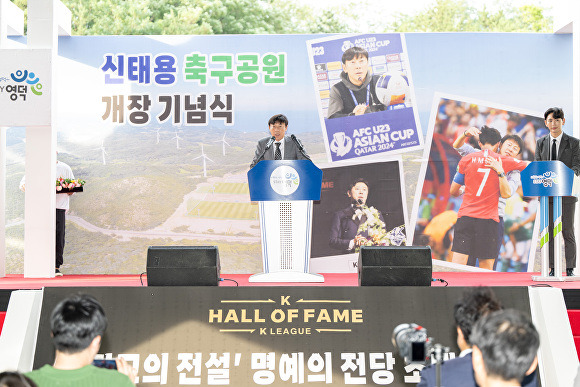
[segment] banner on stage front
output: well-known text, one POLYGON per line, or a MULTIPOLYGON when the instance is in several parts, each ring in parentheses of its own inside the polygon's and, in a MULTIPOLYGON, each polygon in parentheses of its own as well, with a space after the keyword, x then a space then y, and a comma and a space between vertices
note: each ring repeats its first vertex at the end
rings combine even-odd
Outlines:
MULTIPOLYGON (((403 387, 418 384, 424 363, 406 364, 392 340, 394 330, 401 324, 415 323, 425 328, 434 340, 451 350, 443 356, 446 360, 459 355, 453 320, 453 304, 465 290, 460 287, 281 287, 135 287, 117 288, 105 287, 82 289, 99 300, 106 310, 109 326, 102 339, 99 357, 109 358, 122 357, 137 370, 136 384, 140 386, 222 385, 237 386, 279 386, 300 385, 367 386, 388 385, 392 387, 403 387)), ((54 362, 54 352, 50 332, 50 312, 64 297, 81 289, 61 288, 45 288, 34 361, 34 369, 54 362)), ((529 316, 531 312, 528 293, 526 287, 498 287, 493 290, 505 308, 517 308, 529 316)), ((427 356, 429 343, 418 341, 416 346, 423 345, 427 356)))
POLYGON ((404 37, 400 34, 368 34, 363 35, 332 37, 307 41, 312 74, 315 86, 320 121, 323 131, 328 160, 337 161, 360 158, 367 156, 399 153, 422 148, 422 138, 409 62, 404 37))

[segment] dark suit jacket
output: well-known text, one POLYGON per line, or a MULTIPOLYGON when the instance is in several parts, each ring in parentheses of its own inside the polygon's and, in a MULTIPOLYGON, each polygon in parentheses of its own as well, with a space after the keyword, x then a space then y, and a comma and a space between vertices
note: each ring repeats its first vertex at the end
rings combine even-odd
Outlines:
MULTIPOLYGON (((464 387, 477 387, 475 380, 472 363, 472 354, 470 353, 463 357, 460 357, 446 361, 441 366, 441 385, 447 387, 459 386, 464 387)), ((436 387, 436 369, 435 365, 431 365, 421 370, 421 379, 417 387, 436 387)))
MULTIPOLYGON (((257 145, 254 158, 249 168, 253 168, 259 161, 264 160, 274 160, 275 146, 273 143, 267 151, 262 159, 258 160, 258 159, 266 147, 267 144, 271 137, 267 137, 260 140, 257 145)), ((289 137, 285 136, 284 139, 284 153, 283 160, 300 160, 307 159, 299 150, 293 140, 289 137)))
MULTIPOLYGON (((558 152, 558 160, 562 161, 565 165, 574 171, 575 175, 580 175, 580 143, 578 139, 570 136, 563 132, 558 152)), ((550 160, 551 138, 550 134, 548 134, 537 140, 535 156, 535 161, 546 161, 550 160)), ((563 203, 570 202, 576 202, 577 198, 575 197, 563 197, 563 203)))
MULTIPOLYGON (((330 247, 339 250, 346 252, 350 252, 348 249, 350 242, 357 234, 358 228, 361 222, 358 218, 352 219, 352 218, 355 213, 354 207, 350 206, 349 207, 334 213, 333 216, 331 226, 329 243, 330 247)), ((380 220, 384 222, 384 220, 381 213, 379 213, 380 220)), ((363 236, 368 236, 365 232, 363 236)))
MULTIPOLYGON (((441 366, 441 387, 477 387, 475 380, 472 363, 472 354, 470 353, 465 356, 445 361, 441 366)), ((431 365, 421 370, 421 379, 417 387, 436 387, 436 369, 435 365, 431 365)), ((525 378, 522 384, 525 387, 537 387, 537 370, 525 378)))

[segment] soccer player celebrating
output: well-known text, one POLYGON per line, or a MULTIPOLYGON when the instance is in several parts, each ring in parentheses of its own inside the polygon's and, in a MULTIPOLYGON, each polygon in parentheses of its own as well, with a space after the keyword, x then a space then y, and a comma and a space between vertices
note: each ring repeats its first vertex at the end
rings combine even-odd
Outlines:
POLYGON ((498 211, 499 196, 506 198, 511 195, 511 190, 505 173, 516 169, 521 171, 526 167, 526 163, 517 159, 500 155, 495 152, 501 139, 501 134, 496 129, 483 126, 479 138, 480 151, 467 155, 460 160, 456 174, 450 189, 452 195, 457 196, 461 194, 461 186, 465 184, 465 191, 462 204, 458 213, 458 219, 456 224, 452 250, 452 262, 463 264, 467 263, 469 256, 474 256, 480 259, 480 267, 493 270, 493 263, 499 252, 498 235, 499 220, 498 211))
MULTIPOLYGON (((512 157, 516 157, 521 153, 524 148, 524 143, 521 137, 516 134, 509 134, 502 137, 498 153, 504 156, 512 157)), ((471 127, 458 137, 453 144, 454 149, 456 149, 462 157, 478 151, 480 149, 474 148, 466 142, 469 137, 479 138, 480 129, 476 127, 471 127)), ((504 221, 506 202, 506 198, 500 197, 498 205, 499 224, 498 231, 498 244, 500 249, 503 242, 504 234, 504 221)), ((506 173, 507 182, 511 188, 512 196, 516 194, 516 190, 521 184, 520 170, 513 170, 506 173)), ((467 264, 475 267, 477 257, 471 256, 467 264)), ((494 263, 494 271, 495 267, 496 259, 494 263)))

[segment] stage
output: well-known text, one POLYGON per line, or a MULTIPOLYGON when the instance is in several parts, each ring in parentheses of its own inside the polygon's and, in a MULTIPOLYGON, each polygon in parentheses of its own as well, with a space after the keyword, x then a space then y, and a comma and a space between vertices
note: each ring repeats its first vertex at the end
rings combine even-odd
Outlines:
MULTIPOLYGON (((147 274, 141 275, 65 275, 61 277, 49 278, 25 278, 21 275, 8 275, 4 278, 0 278, 0 290, 40 289, 46 287, 120 287, 147 286, 147 274)), ((492 272, 488 273, 476 272, 434 272, 432 276, 435 279, 441 279, 447 282, 448 286, 456 286, 460 287, 475 286, 549 286, 566 290, 580 289, 580 282, 538 282, 532 281, 532 276, 540 275, 537 273, 522 272, 518 273, 504 273, 492 272)), ((325 282, 321 283, 249 283, 250 274, 222 274, 219 286, 236 286, 235 280, 241 286, 358 286, 358 273, 324 273, 325 282)), ((433 287, 446 286, 442 281, 431 282, 433 287)))
MULTIPOLYGON (((580 311, 580 287, 580 282, 535 282, 530 278, 540 274, 527 272, 513 273, 504 273, 492 272, 488 273, 476 272, 433 272, 433 278, 441 279, 447 282, 436 281, 431 283, 431 287, 439 287, 500 286, 513 287, 542 286, 559 288, 563 290, 564 299, 568 310, 580 311)), ((124 275, 65 275, 61 277, 49 278, 25 278, 21 275, 8 275, 0 280, 0 313, 6 311, 11 291, 29 289, 41 289, 45 287, 136 287, 147 286, 147 274, 139 275, 128 274, 124 275)), ((222 280, 218 286, 273 286, 354 287, 358 286, 358 273, 324 273, 325 283, 295 283, 291 284, 277 283, 249 283, 250 274, 221 274, 222 280)), ((580 332, 580 312, 579 313, 578 329, 580 332)))
MULTIPOLYGON (((104 352, 121 353, 119 348, 138 348, 129 354, 138 365, 152 353, 168 353, 170 363, 183 348, 168 348, 168 343, 188 343, 184 348, 198 347, 208 341, 204 353, 214 352, 216 343, 221 343, 220 351, 241 353, 244 358, 256 356, 263 350, 252 345, 265 345, 281 354, 294 352, 309 354, 324 348, 329 360, 338 361, 341 354, 354 346, 364 353, 378 353, 376 347, 395 355, 397 350, 390 348, 390 336, 395 326, 403 321, 419 321, 442 342, 453 344, 454 339, 447 328, 453 305, 466 287, 491 286, 507 308, 520 308, 534 316, 544 335, 555 334, 546 342, 561 345, 562 340, 570 344, 565 357, 576 359, 580 327, 580 284, 576 282, 534 282, 531 278, 539 273, 434 272, 432 278, 444 280, 432 282, 433 290, 423 286, 358 286, 358 273, 326 273, 324 283, 249 283, 250 274, 220 274, 219 288, 202 286, 138 288, 147 286, 147 275, 66 275, 54 278, 25 278, 21 275, 10 275, 0 279, 0 330, 11 295, 18 298, 16 315, 28 309, 30 317, 21 317, 20 321, 37 321, 37 328, 1 336, 4 341, 19 337, 38 337, 36 365, 51 362, 52 350, 47 338, 48 312, 40 316, 40 304, 48 311, 67 294, 81 292, 92 294, 108 306, 107 313, 113 316, 111 334, 117 334, 104 352), (293 320, 292 313, 316 310, 344 313, 342 308, 354 314, 347 319, 342 314, 339 322, 325 322, 326 317, 319 321, 293 320), (281 313, 288 313, 286 324, 290 333, 307 328, 307 333, 286 337, 280 320, 267 327, 262 323, 264 315, 277 317, 281 313), (142 340, 142 337, 157 337, 157 340, 142 340), (555 294, 554 288, 562 289, 563 294, 555 294), (377 347, 376 339, 364 338, 384 338, 377 347), (28 292, 12 292, 18 290, 33 290, 28 292), (141 334, 131 336, 135 330, 141 334), (237 285, 242 289, 230 289, 237 285), (565 340, 558 335, 566 334, 565 340), (141 332, 145 327, 151 331, 141 332), (122 341, 131 338, 130 343, 122 341)), ((236 370, 236 379, 249 380, 253 371, 249 365, 242 363, 236 370)), ((398 381, 411 376, 399 366, 392 371, 398 381)), ((331 376, 340 385, 341 370, 337 369, 326 374, 331 376)), ((554 371, 544 364, 546 378, 552 381, 554 371)), ((15 325, 14 321, 3 328, 13 333, 15 325)), ((168 379, 177 377, 174 371, 168 379)))
MULTIPOLYGON (((296 358, 306 377, 323 377, 332 385, 347 385, 352 373, 341 368, 352 352, 365 360, 381 356, 382 360, 393 359, 393 366, 365 369, 369 379, 359 383, 373 385, 371 376, 382 370, 392 374, 393 385, 402 386, 417 378, 419 369, 405 369, 391 338, 394 328, 403 323, 417 323, 429 330, 429 336, 452 347, 451 351, 457 355, 454 331, 450 327, 454 304, 468 285, 492 284, 495 292, 504 307, 517 309, 531 316, 545 337, 544 358, 568 359, 570 366, 562 367, 575 371, 578 365, 573 336, 560 289, 545 286, 531 287, 528 279, 520 276, 495 287, 499 274, 491 275, 451 273, 434 274, 451 283, 448 288, 439 283, 431 288, 424 286, 357 286, 356 274, 327 275, 325 286, 293 286, 288 284, 232 287, 186 286, 142 287, 139 276, 67 276, 50 280, 31 280, 15 277, 1 280, 4 286, 10 281, 19 287, 45 286, 40 290, 13 291, 9 289, 0 290, 0 294, 11 293, 10 310, 0 340, 0 347, 11 350, 0 357, 6 366, 14 364, 16 359, 30 369, 53 362, 54 351, 50 341, 50 312, 58 302, 71 293, 85 292, 94 296, 105 306, 109 320, 107 339, 101 348, 102 354, 124 354, 139 370, 139 377, 144 379, 159 375, 149 365, 150 359, 159 357, 160 371, 167 385, 177 385, 180 375, 186 373, 179 367, 181 355, 195 348, 197 358, 205 360, 213 353, 234 354, 236 360, 228 375, 234 385, 250 385, 258 370, 252 366, 259 357, 268 356, 277 359, 290 359, 292 354, 300 354, 304 359, 296 358), (313 360, 324 358, 324 371, 308 366, 313 360), (36 344, 33 352, 28 351, 33 340, 36 344)), ((559 385, 543 381, 555 379, 559 371, 550 361, 544 360, 541 364, 542 385, 559 385)), ((248 275, 223 276, 249 286, 248 275)), ((273 368, 268 373, 278 377, 273 368)), ((278 385, 284 384, 281 376, 278 385)))

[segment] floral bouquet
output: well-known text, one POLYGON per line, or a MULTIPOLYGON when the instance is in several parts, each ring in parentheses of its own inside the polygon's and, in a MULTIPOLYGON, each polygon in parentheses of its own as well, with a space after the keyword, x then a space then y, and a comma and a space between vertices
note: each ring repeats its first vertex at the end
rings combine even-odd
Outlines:
POLYGON ((57 193, 83 192, 83 187, 86 181, 79 179, 66 179, 61 177, 56 180, 56 189, 57 193))
POLYGON ((399 246, 405 242, 406 238, 404 231, 405 227, 404 225, 398 226, 387 232, 385 223, 381 220, 379 211, 373 207, 364 206, 360 209, 358 209, 353 218, 358 216, 358 211, 362 211, 362 215, 366 216, 366 220, 359 225, 355 239, 357 241, 356 245, 355 252, 359 252, 361 246, 399 246))

